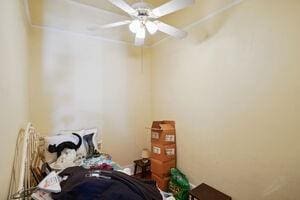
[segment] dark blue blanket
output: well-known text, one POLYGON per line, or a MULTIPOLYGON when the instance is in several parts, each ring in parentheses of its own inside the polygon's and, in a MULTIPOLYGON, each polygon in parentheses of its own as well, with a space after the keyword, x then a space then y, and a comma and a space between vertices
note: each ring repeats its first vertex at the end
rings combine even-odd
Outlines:
POLYGON ((61 182, 62 192, 56 194, 52 194, 52 198, 55 200, 163 200, 159 191, 156 187, 154 181, 145 181, 132 177, 120 172, 114 171, 100 171, 98 170, 94 171, 85 169, 81 167, 73 167, 65 169, 62 173, 58 174, 62 177, 67 179, 61 182))

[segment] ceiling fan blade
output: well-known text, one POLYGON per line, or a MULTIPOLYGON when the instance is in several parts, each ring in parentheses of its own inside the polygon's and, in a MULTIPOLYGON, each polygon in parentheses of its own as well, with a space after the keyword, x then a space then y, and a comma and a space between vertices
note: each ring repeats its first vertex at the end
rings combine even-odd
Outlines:
POLYGON ((152 10, 152 14, 157 18, 158 18, 171 13, 182 9, 195 3, 195 0, 172 0, 152 10))
POLYGON ((181 30, 169 25, 164 23, 160 21, 155 21, 156 25, 157 23, 158 30, 162 32, 177 38, 180 39, 182 39, 186 37, 187 36, 187 32, 181 30))
POLYGON ((144 45, 145 38, 136 37, 138 36, 136 34, 135 40, 135 44, 136 46, 140 46, 144 45))
POLYGON ((131 23, 133 21, 129 20, 124 20, 126 21, 122 21, 108 24, 100 26, 100 28, 104 28, 102 29, 107 28, 112 28, 126 25, 131 23))
POLYGON ((126 2, 123 0, 107 0, 111 3, 124 11, 130 15, 136 16, 137 15, 137 11, 133 8, 126 2))

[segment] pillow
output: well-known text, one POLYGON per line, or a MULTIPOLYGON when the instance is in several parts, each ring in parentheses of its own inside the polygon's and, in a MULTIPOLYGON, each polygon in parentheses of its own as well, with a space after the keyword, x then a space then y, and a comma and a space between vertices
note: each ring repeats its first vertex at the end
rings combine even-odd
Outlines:
POLYGON ((80 130, 82 131, 70 131, 70 132, 65 134, 61 134, 61 133, 57 135, 49 136, 44 137, 45 143, 44 150, 45 161, 49 163, 49 164, 55 162, 57 159, 57 153, 51 153, 48 151, 48 147, 51 143, 52 145, 54 144, 58 145, 63 142, 66 141, 70 141, 75 143, 76 145, 78 142, 78 138, 71 133, 76 133, 81 136, 82 142, 82 144, 78 150, 77 148, 77 153, 76 151, 77 156, 86 156, 86 151, 83 138, 84 130, 80 130))
POLYGON ((85 157, 87 153, 84 140, 83 136, 85 135, 85 130, 83 129, 81 130, 65 130, 59 131, 59 134, 57 135, 74 135, 71 133, 76 133, 81 136, 82 142, 82 143, 79 149, 77 149, 76 153, 77 157, 85 157))
POLYGON ((87 156, 87 152, 89 152, 89 146, 86 140, 87 139, 88 138, 92 138, 92 143, 94 147, 93 148, 98 151, 97 138, 97 132, 98 132, 97 128, 90 128, 92 129, 72 130, 62 130, 56 135, 44 137, 45 139, 45 150, 44 154, 45 158, 45 161, 49 163, 49 164, 55 162, 57 159, 57 154, 55 153, 49 153, 48 148, 49 144, 59 144, 65 141, 71 141, 75 143, 76 145, 78 142, 78 138, 73 135, 72 133, 76 133, 81 136, 82 142, 82 144, 79 149, 77 149, 76 153, 77 157, 85 157, 87 156), (91 135, 89 134, 94 134, 89 137, 85 137, 86 139, 84 139, 85 134, 86 135, 91 135))
POLYGON ((77 155, 80 156, 86 157, 88 152, 90 152, 93 148, 99 152, 97 142, 97 135, 98 129, 96 128, 89 128, 91 129, 73 130, 65 130, 58 132, 61 134, 69 134, 76 133, 80 135, 82 139, 82 146, 77 151, 77 155), (90 139, 91 141, 93 146, 91 146, 90 139), (90 149, 91 147, 91 150, 90 149))

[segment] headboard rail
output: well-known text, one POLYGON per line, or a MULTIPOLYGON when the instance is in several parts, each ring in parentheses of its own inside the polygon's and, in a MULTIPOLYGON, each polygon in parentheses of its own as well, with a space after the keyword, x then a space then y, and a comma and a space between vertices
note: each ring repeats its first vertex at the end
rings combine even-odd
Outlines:
MULTIPOLYGON (((42 157, 40 151, 42 144, 42 138, 33 126, 32 123, 28 123, 26 129, 20 129, 17 139, 14 159, 10 183, 9 194, 8 199, 12 199, 18 193, 22 193, 37 185, 37 183, 34 178, 32 173, 34 169, 40 165, 42 157)), ((22 197, 22 199, 32 199, 29 197, 22 197)))

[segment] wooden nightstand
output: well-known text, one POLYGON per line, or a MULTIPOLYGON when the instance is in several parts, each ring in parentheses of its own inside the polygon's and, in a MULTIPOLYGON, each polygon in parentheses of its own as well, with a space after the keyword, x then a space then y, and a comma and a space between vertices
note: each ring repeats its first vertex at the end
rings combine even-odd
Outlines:
POLYGON ((150 172, 151 161, 148 159, 147 158, 147 162, 143 162, 145 161, 142 159, 138 159, 140 160, 135 160, 134 163, 135 164, 134 171, 134 175, 138 174, 137 173, 137 167, 140 167, 142 171, 141 176, 141 178, 145 178, 147 174, 147 172, 150 172))
POLYGON ((190 190, 189 194, 191 198, 191 200, 197 199, 200 200, 231 200, 231 197, 215 189, 204 183, 201 184, 195 188, 191 190, 190 190))

